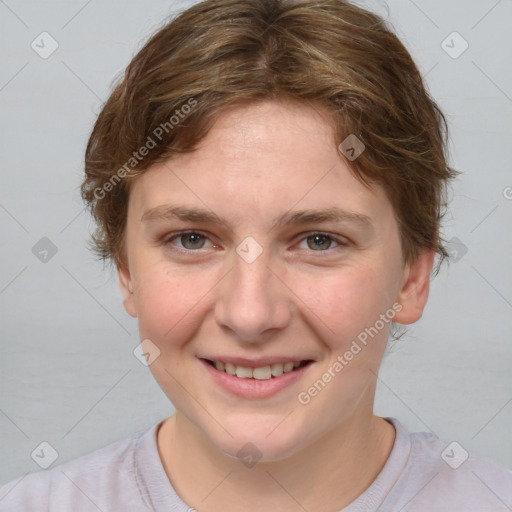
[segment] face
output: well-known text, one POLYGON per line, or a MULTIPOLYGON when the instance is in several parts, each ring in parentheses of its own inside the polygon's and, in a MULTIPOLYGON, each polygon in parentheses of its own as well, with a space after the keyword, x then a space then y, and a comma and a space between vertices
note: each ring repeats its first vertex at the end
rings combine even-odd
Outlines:
POLYGON ((424 251, 414 264, 403 265, 399 232, 390 202, 380 187, 367 188, 351 174, 326 116, 306 106, 268 101, 223 113, 196 152, 177 156, 149 169, 134 182, 130 195, 126 235, 127 266, 118 270, 125 307, 139 322, 140 337, 158 356, 150 366, 152 373, 181 416, 191 428, 221 452, 233 456, 249 441, 259 448, 263 460, 279 460, 296 453, 355 419, 371 418, 376 377, 392 322, 411 323, 419 319, 428 294, 428 277, 434 254, 424 251))

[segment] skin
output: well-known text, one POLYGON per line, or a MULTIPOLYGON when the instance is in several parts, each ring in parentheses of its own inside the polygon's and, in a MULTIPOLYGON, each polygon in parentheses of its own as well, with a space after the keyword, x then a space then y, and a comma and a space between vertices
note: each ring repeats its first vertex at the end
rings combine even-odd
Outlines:
POLYGON ((369 487, 388 459, 396 436, 392 424, 372 414, 376 380, 388 337, 390 322, 306 405, 299 403, 298 394, 310 387, 349 347, 358 334, 374 324, 395 303, 402 307, 393 320, 404 325, 419 320, 427 299, 434 253, 423 249, 415 262, 404 265, 398 227, 390 202, 380 187, 367 188, 350 173, 349 163, 339 152, 327 114, 304 105, 278 101, 268 101, 223 112, 195 153, 183 154, 150 168, 136 180, 130 194, 126 234, 127 265, 118 268, 125 309, 138 319, 141 340, 148 339, 160 349, 160 355, 149 368, 177 411, 159 426, 157 444, 164 468, 177 493, 189 505, 203 512, 229 510, 332 511, 345 507, 369 487), (233 396, 216 385, 197 357, 211 354, 250 358, 290 355, 290 360, 311 359, 315 361, 299 381, 269 398, 255 400, 233 396), (337 207, 369 217, 371 225, 348 220, 274 226, 272 221, 288 211, 337 207), (228 221, 229 225, 173 219, 140 220, 149 209, 168 204, 205 209, 228 221), (251 264, 236 254, 237 246, 250 235, 264 250, 251 264), (248 441, 257 447, 262 457, 256 465, 247 468, 235 456, 248 441), (184 230, 198 231, 199 237, 172 237, 184 230), (314 233, 329 235, 315 243, 314 233))

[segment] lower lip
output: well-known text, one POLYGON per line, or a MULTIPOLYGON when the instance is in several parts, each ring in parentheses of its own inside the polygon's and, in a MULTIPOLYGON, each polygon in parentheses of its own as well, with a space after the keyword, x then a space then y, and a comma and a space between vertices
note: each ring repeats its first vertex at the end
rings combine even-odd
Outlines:
POLYGON ((287 387, 291 386, 303 376, 313 364, 311 363, 290 372, 284 373, 278 377, 273 377, 267 380, 260 380, 252 378, 241 378, 230 375, 223 371, 219 371, 207 362, 201 359, 200 361, 216 383, 229 392, 237 396, 248 399, 260 399, 270 397, 278 393, 287 387))

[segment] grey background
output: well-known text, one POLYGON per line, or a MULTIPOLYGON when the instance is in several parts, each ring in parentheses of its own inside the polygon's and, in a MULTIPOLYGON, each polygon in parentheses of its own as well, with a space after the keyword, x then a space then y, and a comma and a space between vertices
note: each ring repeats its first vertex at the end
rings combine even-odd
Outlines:
MULTIPOLYGON (((93 122, 115 76, 122 71, 144 40, 166 17, 190 3, 155 0, 0 1, 0 159, 0 222, 2 238, 0 277, 0 447, 1 453, 0 484, 38 468, 30 454, 44 440, 58 451, 56 465, 149 426, 174 411, 148 371, 132 354, 139 341, 136 323, 123 309, 116 276, 103 269, 85 248, 92 225, 79 197, 83 152, 93 122), (48 31, 60 46, 49 58, 43 60, 30 46, 42 31, 48 31), (46 254, 46 263, 34 255, 45 248, 36 245, 44 236, 51 240, 58 252, 46 254)), ((511 236, 512 228, 512 143, 512 0, 414 0, 362 3, 387 16, 418 62, 431 91, 447 115, 451 129, 452 164, 464 172, 452 189, 452 208, 445 221, 445 238, 457 238, 464 246, 453 245, 453 260, 432 283, 431 297, 423 319, 410 330, 410 336, 391 346, 380 375, 375 413, 399 418, 410 430, 433 431, 448 443, 455 440, 468 450, 475 450, 512 468, 512 346, 509 333, 512 327, 511 236), (470 44, 459 58, 449 56, 440 44, 455 30, 470 44)), ((446 40, 453 54, 463 48, 458 37, 446 40)))

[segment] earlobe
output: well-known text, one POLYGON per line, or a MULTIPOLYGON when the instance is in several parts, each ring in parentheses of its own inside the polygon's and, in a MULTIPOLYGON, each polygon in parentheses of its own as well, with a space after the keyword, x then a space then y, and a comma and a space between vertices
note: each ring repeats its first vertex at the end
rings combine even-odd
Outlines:
POLYGON ((396 302, 401 303, 402 309, 394 317, 395 322, 403 324, 411 324, 419 320, 421 317, 428 298, 430 282, 430 275, 434 260, 435 255, 435 251, 430 249, 422 249, 415 261, 405 266, 404 271, 404 277, 401 289, 396 302))
POLYGON ((135 305, 134 295, 133 290, 133 285, 130 274, 129 269, 125 266, 118 266, 117 270, 118 274, 120 288, 123 299, 123 304, 127 313, 133 317, 137 317, 137 313, 135 305))

